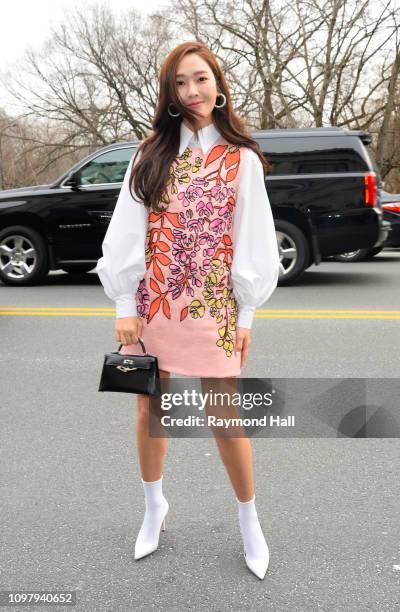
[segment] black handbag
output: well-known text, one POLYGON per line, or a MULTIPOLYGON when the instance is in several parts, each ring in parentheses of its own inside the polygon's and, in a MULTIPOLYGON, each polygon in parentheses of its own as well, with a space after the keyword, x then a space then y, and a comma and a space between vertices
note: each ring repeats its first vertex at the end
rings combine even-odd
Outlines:
POLYGON ((143 351, 143 355, 136 355, 122 354, 119 352, 124 344, 120 344, 118 351, 105 354, 99 387, 98 391, 107 391, 122 392, 155 396, 160 395, 160 380, 157 356, 147 354, 143 340, 139 338, 140 343, 143 351))

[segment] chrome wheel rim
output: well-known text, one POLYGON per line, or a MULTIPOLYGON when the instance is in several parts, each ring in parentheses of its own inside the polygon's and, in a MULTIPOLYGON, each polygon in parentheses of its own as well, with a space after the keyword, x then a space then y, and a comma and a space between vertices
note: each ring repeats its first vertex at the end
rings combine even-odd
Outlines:
POLYGON ((280 262, 280 276, 284 276, 288 274, 295 266, 297 262, 298 258, 298 252, 294 240, 288 235, 281 231, 276 231, 277 240, 279 252, 280 262))
POLYGON ((3 238, 0 244, 0 269, 3 275, 13 279, 23 279, 29 277, 35 268, 37 263, 37 252, 33 244, 29 238, 22 235, 14 234, 3 238))

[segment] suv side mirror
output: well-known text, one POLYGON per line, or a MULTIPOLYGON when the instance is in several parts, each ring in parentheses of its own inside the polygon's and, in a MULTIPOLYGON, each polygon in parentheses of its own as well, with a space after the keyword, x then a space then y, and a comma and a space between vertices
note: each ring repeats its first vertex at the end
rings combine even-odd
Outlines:
POLYGON ((72 172, 70 173, 65 180, 63 184, 66 186, 69 186, 73 188, 78 188, 81 184, 81 179, 80 170, 76 170, 78 171, 72 172))

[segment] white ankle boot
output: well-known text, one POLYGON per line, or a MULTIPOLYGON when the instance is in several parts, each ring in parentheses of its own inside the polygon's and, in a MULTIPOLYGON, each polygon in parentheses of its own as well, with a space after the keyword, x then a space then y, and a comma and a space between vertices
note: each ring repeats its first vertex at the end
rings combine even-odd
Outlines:
POLYGON ((255 495, 253 499, 247 502, 241 502, 236 498, 238 504, 240 529, 243 540, 244 548, 244 555, 247 566, 258 578, 263 579, 267 570, 269 562, 269 550, 262 531, 259 521, 255 505, 255 495))
POLYGON ((147 482, 142 479, 142 482, 145 494, 145 503, 146 507, 144 519, 135 544, 135 553, 134 558, 139 559, 151 553, 158 548, 159 538, 161 530, 165 531, 165 518, 169 509, 169 504, 162 492, 162 485, 163 475, 159 480, 151 482, 147 482))

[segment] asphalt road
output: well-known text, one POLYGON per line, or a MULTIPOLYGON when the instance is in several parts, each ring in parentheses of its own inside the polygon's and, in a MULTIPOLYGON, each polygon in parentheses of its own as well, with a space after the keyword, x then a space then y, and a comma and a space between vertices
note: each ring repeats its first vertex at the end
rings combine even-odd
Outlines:
MULTIPOLYGON (((166 531, 161 533, 159 550, 138 562, 133 559, 134 542, 143 516, 143 497, 134 438, 135 401, 125 394, 97 393, 103 353, 116 349, 113 306, 104 293, 95 273, 74 277, 54 271, 44 286, 21 288, 1 287, 1 491, 0 590, 76 590, 78 611, 206 610, 221 611, 263 610, 280 611, 392 611, 400 609, 399 487, 399 437, 346 438, 335 435, 334 428, 324 438, 253 438, 257 509, 272 556, 266 578, 262 582, 250 573, 244 562, 235 498, 213 438, 171 438, 164 475, 164 491, 170 505, 166 531)), ((371 261, 351 264, 327 262, 311 267, 295 287, 279 287, 254 320, 250 356, 241 376, 259 378, 341 378, 380 379, 392 412, 398 408, 400 321, 400 250, 384 251, 371 261)), ((37 606, 28 605, 17 609, 36 610, 37 606)))

